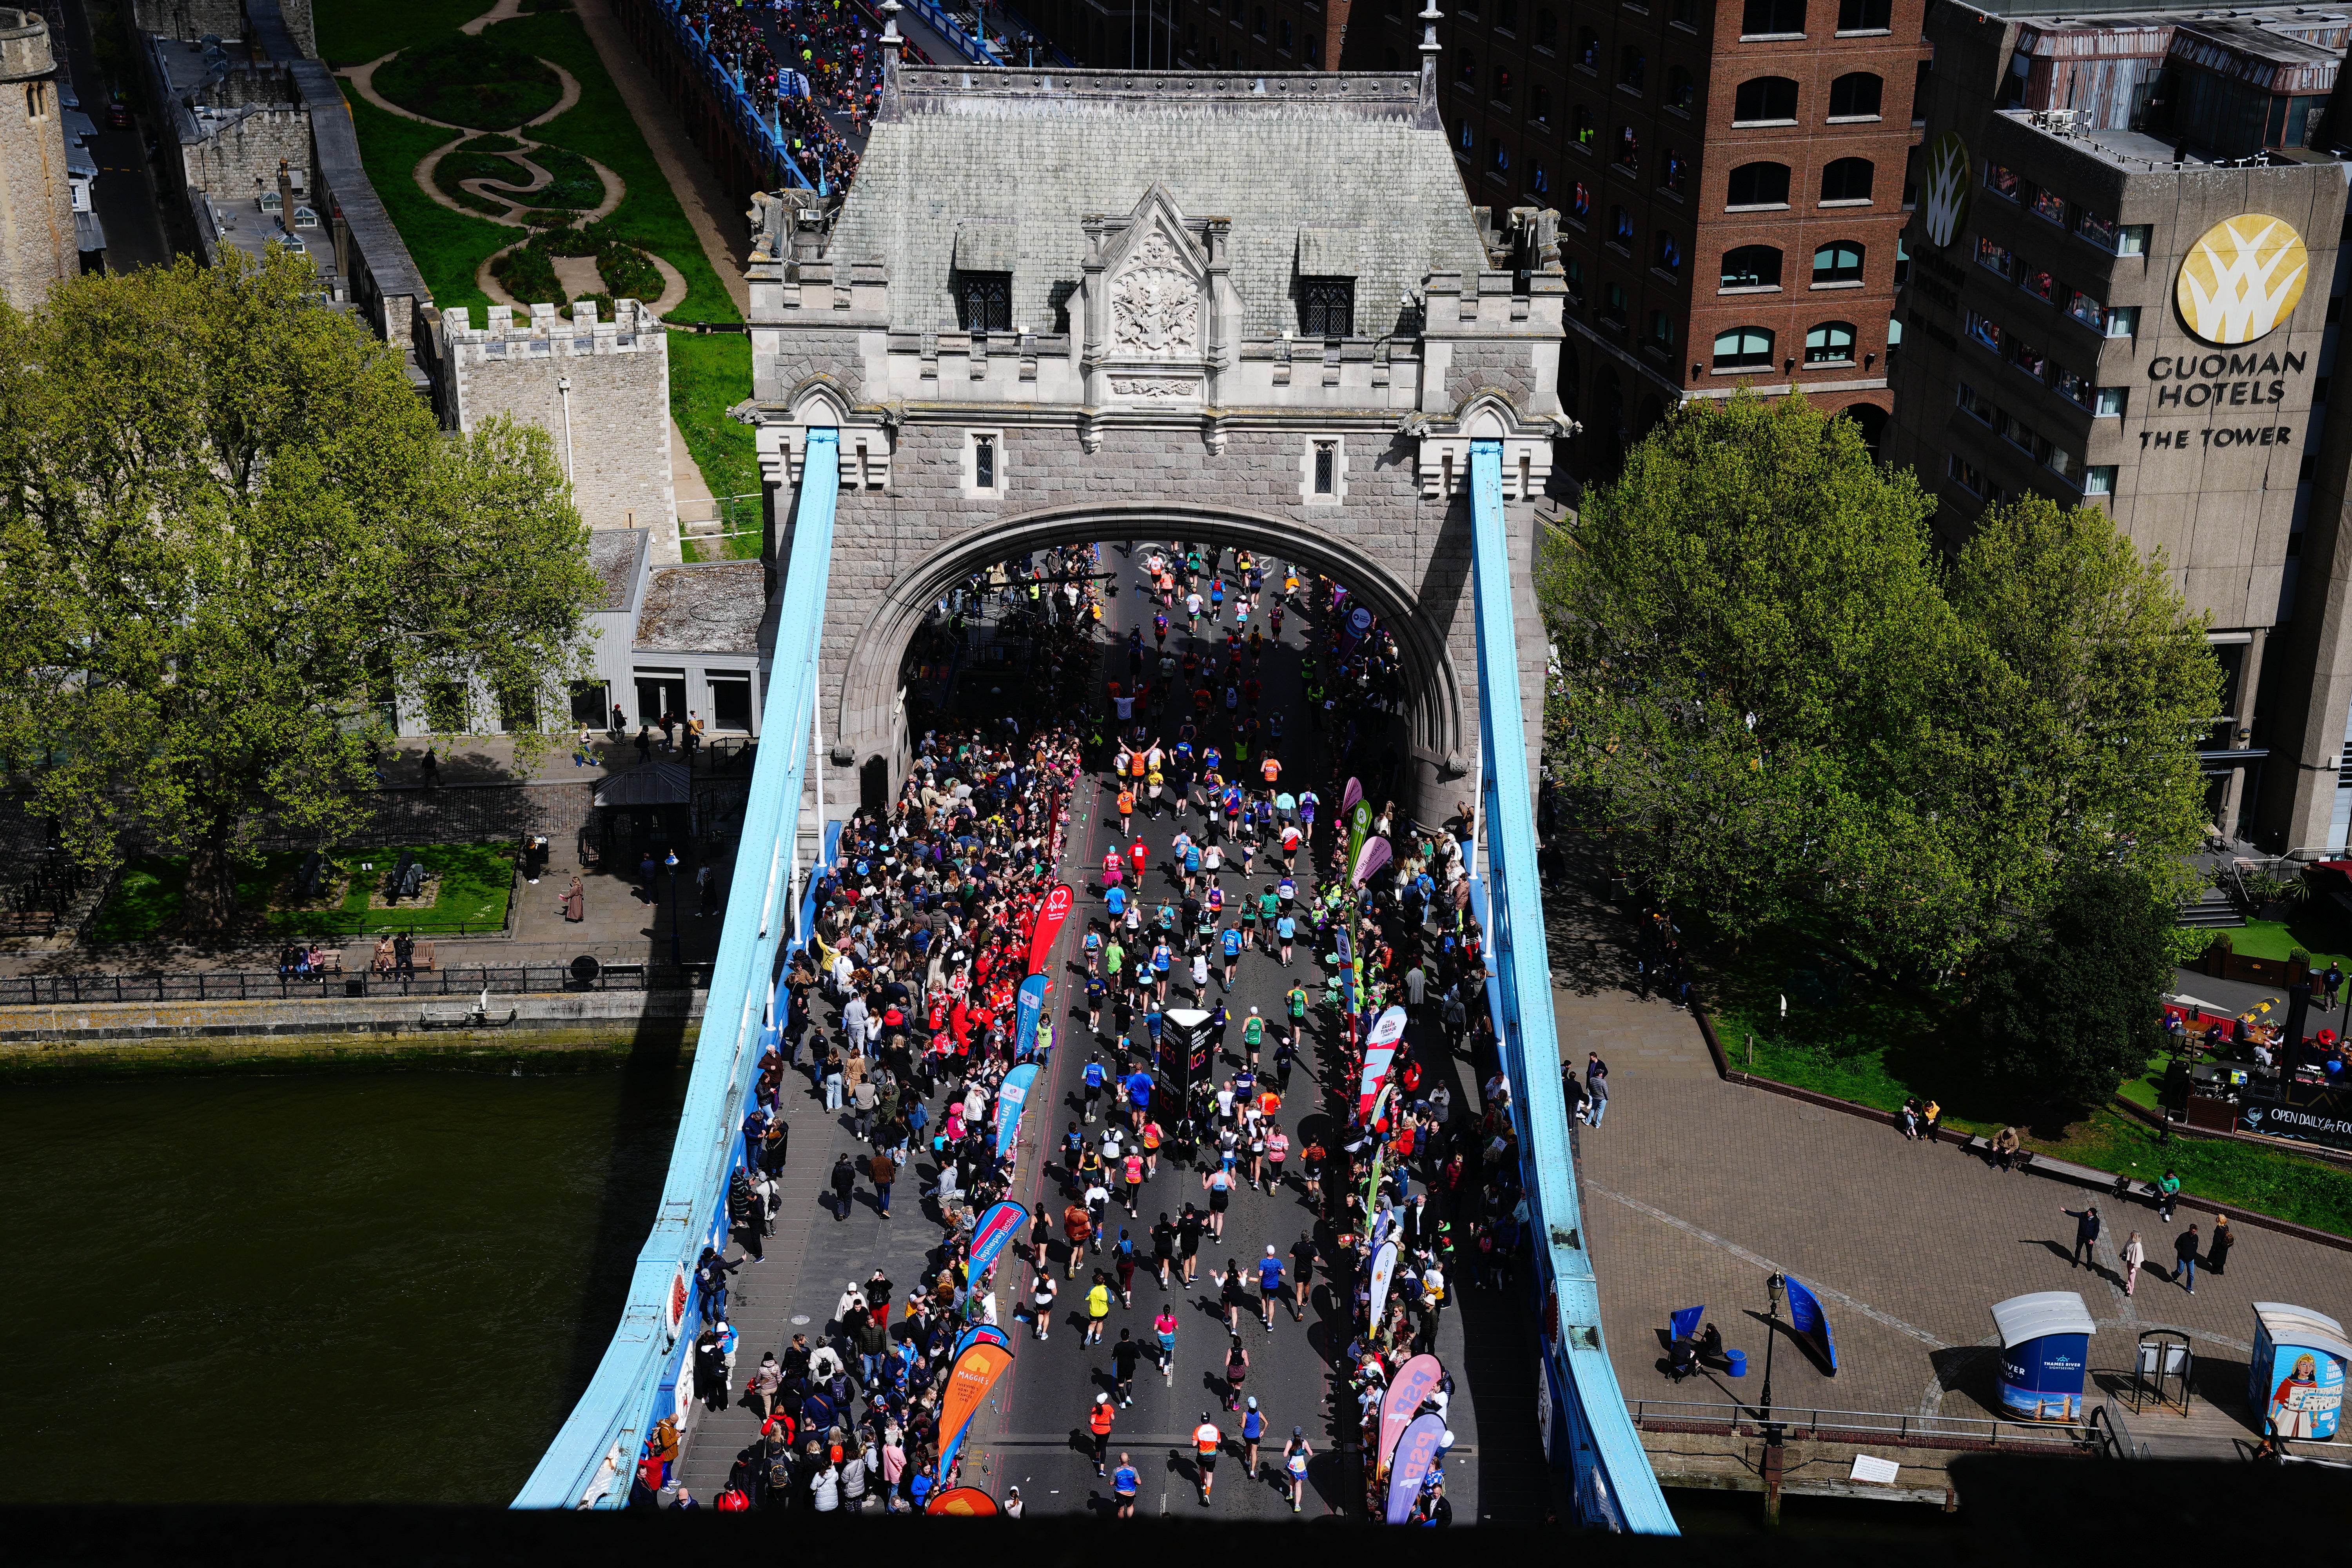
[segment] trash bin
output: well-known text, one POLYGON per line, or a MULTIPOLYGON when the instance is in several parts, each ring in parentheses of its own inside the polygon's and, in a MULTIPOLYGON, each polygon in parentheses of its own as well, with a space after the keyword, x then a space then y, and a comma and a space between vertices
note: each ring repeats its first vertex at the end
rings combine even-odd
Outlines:
POLYGON ((1746 1356, 1744 1351, 1738 1349, 1727 1349, 1725 1352, 1728 1375, 1734 1378, 1744 1377, 1746 1367, 1746 1356))

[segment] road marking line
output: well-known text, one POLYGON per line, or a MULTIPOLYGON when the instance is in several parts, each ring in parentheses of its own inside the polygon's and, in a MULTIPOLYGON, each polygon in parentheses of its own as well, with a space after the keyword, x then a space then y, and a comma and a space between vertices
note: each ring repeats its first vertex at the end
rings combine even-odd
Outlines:
MULTIPOLYGON (((1587 1180, 1584 1184, 1585 1190, 1612 1199, 1725 1250, 1748 1263, 1775 1273, 1789 1272, 1779 1264, 1699 1226, 1634 1198, 1600 1186, 1587 1180)), ((1817 1295, 1850 1308, 1874 1321, 1937 1350, 1948 1348, 1946 1341, 1838 1290, 1812 1281, 1806 1281, 1807 1287, 1817 1295)))

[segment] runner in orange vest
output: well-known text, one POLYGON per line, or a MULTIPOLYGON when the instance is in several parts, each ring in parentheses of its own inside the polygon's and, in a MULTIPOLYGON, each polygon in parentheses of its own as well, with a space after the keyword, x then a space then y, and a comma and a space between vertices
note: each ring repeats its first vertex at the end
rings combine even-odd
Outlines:
POLYGON ((1098 1477, 1106 1475, 1106 1462, 1108 1444, 1112 1428, 1115 1412, 1109 1394, 1097 1392, 1088 1418, 1095 1461, 1098 1477))

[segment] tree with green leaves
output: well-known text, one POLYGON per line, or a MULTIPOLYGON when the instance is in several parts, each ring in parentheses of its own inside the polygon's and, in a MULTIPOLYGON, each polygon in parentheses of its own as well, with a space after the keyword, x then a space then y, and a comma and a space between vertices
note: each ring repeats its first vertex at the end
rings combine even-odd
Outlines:
POLYGON ((1986 1068, 2034 1099, 2098 1105, 2113 1096, 2124 1077, 2141 1068, 2163 1048, 2160 994, 2170 987, 2172 910, 2155 886, 2135 870, 2108 865, 2079 871, 2062 886, 2046 914, 1990 945, 1974 976, 1979 1047, 1986 1068))
POLYGON ((1559 670, 1548 701, 1548 758, 1563 784, 1590 804, 1627 871, 1658 902, 1701 910, 1733 936, 1826 916, 1860 946, 1891 956, 1946 957, 1976 905, 1969 832, 1942 809, 1952 780, 1971 762, 1948 717, 1979 701, 1996 675, 1942 595, 1927 523, 1935 505, 1909 476, 1876 466, 1852 421, 1828 419, 1798 396, 1771 403, 1744 391, 1726 402, 1686 404, 1636 446, 1617 481, 1588 490, 1576 521, 1549 541, 1537 577, 1559 670))
POLYGON ((2008 842, 1995 858, 2011 871, 2000 897, 2024 910, 2048 908, 2063 880, 2086 865, 2109 861, 2133 868, 2159 906, 2189 895, 2196 879, 2188 860, 2206 834, 2205 778, 2195 750, 2222 705, 2223 674, 2205 638, 2205 617, 2189 613, 2161 550, 2144 556, 2097 507, 2063 508, 2036 494, 2005 507, 1989 508, 1960 551, 1946 584, 1955 610, 1997 656, 2008 677, 1998 702, 1972 717, 1983 763, 1976 776, 1975 816, 2008 842))
POLYGON ((2200 834, 2197 736, 2219 706, 2219 671, 2160 555, 2144 561, 2096 509, 2062 510, 2038 497, 1991 512, 1948 570, 1927 528, 1936 504, 1909 474, 1874 464, 1852 421, 1827 417, 1796 395, 1769 403, 1744 391, 1726 403, 1685 405, 1631 451, 1620 479, 1589 491, 1578 518, 1548 542, 1538 577, 1559 672, 1548 701, 1548 758, 1650 899, 1702 911, 1734 938, 1794 923, 1880 960, 1948 966, 2042 913, 2070 879, 2098 865, 2126 866, 2161 905, 2200 834))
POLYGON ((82 863, 106 867, 139 840, 190 858, 185 921, 192 931, 219 931, 235 914, 233 867, 268 820, 325 846, 366 819, 389 700, 454 682, 477 683, 519 715, 584 665, 583 612, 601 597, 568 487, 544 431, 497 421, 468 436, 446 436, 408 382, 401 354, 325 302, 309 260, 274 248, 267 258, 71 279, 29 314, 0 306, 0 763, 82 863))

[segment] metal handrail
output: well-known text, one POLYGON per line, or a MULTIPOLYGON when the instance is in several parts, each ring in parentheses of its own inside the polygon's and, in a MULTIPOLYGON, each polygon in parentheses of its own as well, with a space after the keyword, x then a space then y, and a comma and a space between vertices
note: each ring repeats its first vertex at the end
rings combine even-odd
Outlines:
POLYGON ((86 973, 0 977, 0 1005, 38 1005, 65 1004, 205 1002, 466 994, 543 994, 598 991, 640 992, 708 989, 713 965, 691 963, 679 965, 665 963, 604 964, 583 980, 568 964, 449 965, 403 979, 365 970, 297 976, 268 971, 185 971, 170 973, 86 973))
MULTIPOLYGON (((1775 1406, 1769 1426, 1817 1434, 1822 1431, 1879 1433, 1903 1437, 1956 1437, 1985 1441, 1997 1446, 2004 1441, 2076 1446, 2097 1440, 2089 1423, 2032 1423, 1996 1418, 1775 1406)), ((1734 1427, 1748 1426, 1759 1429, 1768 1424, 1757 1409, 1747 1405, 1641 1399, 1631 1402, 1635 1426, 1640 1427, 1647 1418, 1718 1421, 1734 1427), (1667 1411, 1699 1413, 1676 1416, 1667 1411)))

